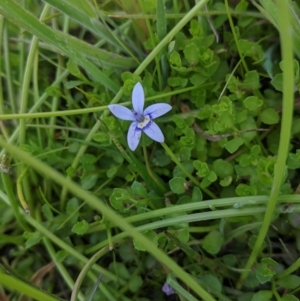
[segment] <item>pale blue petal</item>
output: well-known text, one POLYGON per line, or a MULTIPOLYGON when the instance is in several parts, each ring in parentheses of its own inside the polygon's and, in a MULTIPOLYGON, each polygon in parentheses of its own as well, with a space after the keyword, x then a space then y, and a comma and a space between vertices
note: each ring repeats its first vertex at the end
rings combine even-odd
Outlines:
POLYGON ((140 115, 144 114, 143 113, 144 103, 145 96, 144 98, 144 91, 142 86, 139 82, 134 86, 132 94, 132 103, 134 111, 140 115))
POLYGON ((137 127, 137 122, 133 122, 130 126, 128 131, 127 138, 128 145, 131 150, 134 151, 137 147, 139 143, 141 136, 142 132, 140 128, 139 130, 137 127))
POLYGON ((113 105, 108 105, 108 107, 112 114, 119 118, 119 119, 131 121, 135 121, 136 120, 135 116, 133 112, 127 108, 121 105, 115 104, 111 104, 113 105))
POLYGON ((168 296, 169 296, 176 293, 175 291, 169 284, 165 282, 162 288, 162 291, 168 296))
POLYGON ((145 109, 144 114, 145 115, 149 115, 151 119, 153 119, 161 116, 165 114, 171 110, 172 109, 171 105, 163 103, 157 103, 159 104, 155 104, 151 105, 145 109))
POLYGON ((155 141, 162 143, 164 142, 164 136, 161 130, 157 125, 156 123, 152 121, 148 126, 143 129, 143 130, 145 133, 147 135, 152 139, 155 141))

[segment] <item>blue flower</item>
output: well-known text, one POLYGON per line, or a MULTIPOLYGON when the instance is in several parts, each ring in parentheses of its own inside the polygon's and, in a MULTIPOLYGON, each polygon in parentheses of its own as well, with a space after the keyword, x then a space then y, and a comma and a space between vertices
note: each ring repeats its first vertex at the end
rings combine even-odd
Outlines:
POLYGON ((173 295, 171 294, 175 294, 175 290, 167 283, 165 282, 162 288, 162 291, 168 296, 173 295))
POLYGON ((132 97, 132 101, 133 109, 132 111, 125 107, 121 105, 116 104, 108 105, 109 110, 117 117, 122 120, 132 121, 128 131, 127 140, 129 147, 133 152, 136 149, 139 143, 142 133, 143 132, 156 142, 163 143, 164 141, 164 136, 161 130, 153 120, 154 119, 163 115, 172 109, 172 108, 169 104, 161 103, 151 105, 144 110, 144 99, 145 101, 144 93, 142 85, 138 82, 133 88, 132 97))

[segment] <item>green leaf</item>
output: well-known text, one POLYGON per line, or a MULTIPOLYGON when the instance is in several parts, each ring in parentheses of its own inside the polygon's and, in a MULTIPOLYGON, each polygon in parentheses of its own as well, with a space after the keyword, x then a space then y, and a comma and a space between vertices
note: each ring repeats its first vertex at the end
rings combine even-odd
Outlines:
POLYGON ((185 190, 186 180, 184 178, 180 177, 173 177, 169 182, 170 187, 173 192, 177 194, 181 194, 185 192, 185 190))
POLYGON ((115 188, 113 191, 113 192, 109 199, 112 207, 117 210, 124 211, 126 207, 127 206, 125 206, 128 201, 130 201, 130 196, 127 190, 119 188, 115 188))
POLYGON ((212 230, 210 233, 205 236, 202 242, 202 247, 209 253, 213 255, 217 254, 220 250, 223 243, 223 238, 222 234, 218 231, 216 230, 212 230))
POLYGON ((48 206, 50 205, 44 204, 42 207, 42 211, 47 220, 53 220, 53 214, 50 207, 48 206))
POLYGON ((71 143, 68 148, 68 151, 71 153, 77 153, 79 149, 80 146, 78 142, 74 142, 76 143, 71 143))
POLYGON ((236 255, 232 254, 227 254, 223 256, 223 260, 226 265, 233 267, 235 266, 238 260, 236 255))
POLYGON ((69 60, 67 63, 67 69, 69 70, 70 74, 71 74, 76 77, 83 81, 87 82, 87 80, 84 75, 83 75, 79 69, 77 64, 72 60, 69 60))
POLYGON ((54 97, 60 97, 62 95, 62 91, 61 91, 60 87, 54 86, 49 86, 51 87, 47 87, 45 90, 45 91, 49 96, 54 97))
POLYGON ((182 223, 180 224, 179 224, 177 229, 176 231, 172 230, 168 229, 169 232, 171 232, 173 231, 173 234, 176 235, 176 236, 180 242, 187 243, 189 240, 190 235, 189 233, 188 224, 186 223, 182 223), (185 227, 182 227, 183 226, 185 227))
POLYGON ((181 147, 179 150, 178 156, 179 154, 179 159, 181 162, 188 161, 190 160, 191 154, 191 150, 189 148, 185 147, 181 147))
MULTIPOLYGON (((245 120, 240 123, 240 127, 241 131, 252 130, 256 129, 257 127, 256 123, 253 117, 247 117, 245 120)), ((257 136, 257 132, 255 131, 250 131, 252 132, 244 133, 242 135, 243 139, 247 139, 245 140, 250 141, 252 140, 257 136)))
POLYGON ((272 296, 273 295, 271 291, 263 290, 260 291, 254 294, 251 300, 252 301, 267 301, 271 300, 272 296))
POLYGON ((202 28, 199 22, 195 20, 191 20, 190 25, 189 31, 192 36, 195 37, 195 36, 200 37, 202 36, 203 32, 202 28))
POLYGON ((167 31, 166 24, 165 9, 165 5, 163 0, 157 0, 156 9, 156 19, 157 25, 156 23, 157 33, 160 42, 166 35, 167 31))
POLYGON ((170 64, 177 67, 181 67, 182 65, 181 58, 179 53, 175 51, 173 51, 170 56, 169 60, 170 64))
POLYGON ((212 110, 211 106, 206 104, 205 106, 204 104, 204 106, 199 113, 197 113, 196 117, 201 120, 204 120, 210 118, 212 115, 212 110))
POLYGON ((236 5, 235 10, 236 11, 242 12, 247 10, 249 4, 248 1, 242 0, 236 5))
POLYGON ((255 273, 257 278, 261 284, 263 284, 271 280, 276 273, 276 272, 271 269, 267 263, 260 262, 256 267, 255 273))
MULTIPOLYGON (((156 0, 144 0, 143 2, 143 6, 145 10, 145 12, 150 13, 154 13, 156 9, 157 0, 156 2, 156 0)), ((124 4, 124 1, 123 2, 124 4)))
POLYGON ((299 299, 294 296, 289 294, 286 294, 281 297, 281 301, 299 301, 299 299))
POLYGON ((250 111, 256 112, 262 106, 263 102, 263 101, 256 96, 248 96, 244 101, 244 106, 250 111))
POLYGON ((213 168, 216 173, 218 177, 223 178, 227 178, 225 177, 232 176, 234 172, 234 170, 232 164, 226 161, 221 159, 216 159, 213 164, 213 168))
POLYGON ((276 124, 279 122, 279 115, 277 111, 273 108, 268 108, 264 110, 263 110, 260 115, 259 115, 262 122, 269 125, 276 124))
POLYGON ((133 197, 142 198, 147 198, 148 194, 146 188, 140 183, 136 181, 134 181, 131 187, 131 190, 133 197))
POLYGON ((276 90, 282 92, 283 90, 283 73, 279 73, 278 75, 277 73, 271 81, 271 83, 276 90))
POLYGON ((89 228, 89 224, 84 220, 83 220, 79 222, 78 222, 73 226, 71 231, 74 233, 79 234, 77 235, 82 235, 86 233, 87 232, 89 228))
POLYGON ((122 279, 129 280, 131 276, 131 275, 127 268, 124 264, 119 262, 114 261, 112 262, 111 262, 108 268, 110 272, 114 273, 116 275, 122 279))
POLYGON ((207 77, 202 75, 203 74, 195 73, 189 78, 190 81, 194 86, 198 86, 202 84, 208 80, 208 78, 207 77))
POLYGON ((119 168, 118 166, 114 166, 110 168, 109 168, 106 173, 107 177, 109 178, 113 178, 117 173, 119 169, 119 168))
POLYGON ((79 86, 85 84, 87 80, 86 81, 78 80, 75 80, 71 81, 67 81, 64 86, 65 86, 66 89, 70 89, 69 90, 79 86))
POLYGON ((85 154, 80 157, 80 162, 84 164, 94 164, 97 160, 97 159, 94 155, 90 154, 85 154))
POLYGON ((208 175, 209 175, 210 171, 210 170, 207 163, 206 162, 202 162, 198 160, 194 160, 196 161, 193 161, 193 165, 197 171, 197 175, 200 177, 204 177, 208 175))
POLYGON ((244 89, 251 90, 255 90, 260 88, 260 84, 258 72, 255 70, 253 70, 246 73, 245 78, 242 84, 242 88, 244 89))
POLYGON ((219 181, 221 182, 219 182, 222 187, 226 187, 230 185, 232 183, 233 177, 231 176, 227 176, 229 177, 226 177, 221 180, 219 181))
MULTIPOLYGON (((148 231, 141 233, 150 240, 153 244, 157 246, 158 244, 158 239, 157 234, 156 232, 152 230, 148 230, 148 231)), ((147 251, 144 247, 144 246, 134 239, 133 241, 135 249, 141 251, 147 251)))
MULTIPOLYGON (((265 185, 272 186, 274 177, 274 172, 276 161, 276 159, 272 157, 265 158, 261 157, 257 166, 257 175, 259 180, 265 185)), ((286 175, 283 177, 286 178, 286 175)))
POLYGON ((185 58, 190 65, 194 65, 193 66, 198 64, 200 59, 199 50, 195 44, 193 43, 185 47, 184 52, 184 54, 185 58))
POLYGON ((256 62, 257 62, 261 61, 264 57, 264 53, 262 48, 258 43, 247 40, 241 39, 239 42, 240 49, 243 55, 246 56, 250 57, 256 62))
POLYGON ((215 172, 211 170, 207 176, 204 178, 210 181, 212 183, 217 180, 217 176, 215 172))
MULTIPOLYGON (((252 235, 248 241, 248 245, 252 250, 254 246, 257 239, 257 235, 252 235)), ((266 247, 266 243, 265 240, 261 246, 260 251, 263 251, 266 247)))
POLYGON ((167 81, 168 85, 172 87, 186 87, 187 83, 188 83, 188 79, 187 79, 180 77, 169 77, 167 81))
POLYGON ((239 147, 243 145, 244 143, 243 139, 241 137, 237 137, 235 138, 234 138, 226 142, 225 147, 228 152, 232 154, 233 153, 237 151, 239 147))
POLYGON ((287 289, 295 289, 300 286, 300 277, 295 275, 286 275, 286 276, 279 278, 276 282, 276 284, 280 287, 287 289))
POLYGON ((28 249, 33 246, 40 242, 43 237, 42 233, 38 232, 24 232, 23 236, 26 238, 25 248, 28 249))
POLYGON ((201 190, 199 188, 195 186, 193 189, 192 194, 191 202, 199 202, 203 200, 203 196, 201 190))
POLYGON ((66 250, 59 250, 56 254, 56 260, 59 262, 63 262, 69 254, 66 250))
MULTIPOLYGON (((180 177, 185 178, 186 176, 186 174, 177 166, 176 166, 173 171, 173 176, 176 177, 180 177)), ((191 174, 193 173, 194 169, 193 164, 190 162, 183 162, 182 164, 183 166, 186 170, 188 172, 191 174)))
POLYGON ((208 274, 204 275, 200 275, 199 279, 201 280, 199 281, 203 281, 205 287, 206 285, 207 289, 211 291, 211 290, 216 292, 221 293, 222 289, 222 285, 219 279, 215 276, 211 274, 208 274))
POLYGON ((183 130, 184 129, 188 126, 187 125, 184 119, 183 120, 180 116, 176 115, 173 115, 172 118, 173 122, 175 123, 176 127, 183 130))
POLYGON ((81 179, 81 185, 82 189, 87 190, 88 190, 92 189, 95 185, 98 179, 99 175, 97 174, 89 174, 85 176, 81 179))
POLYGON ((107 146, 111 144, 111 140, 109 135, 107 133, 103 132, 99 132, 95 134, 94 134, 92 139, 97 142, 103 146, 107 146))
POLYGON ((135 293, 136 292, 140 289, 143 284, 143 279, 138 275, 133 275, 135 276, 131 277, 128 285, 131 292, 135 293))
POLYGON ((225 128, 230 129, 234 127, 235 121, 233 115, 228 111, 224 111, 226 112, 222 112, 219 116, 218 121, 223 124, 224 124, 225 128))
POLYGON ((287 161, 288 168, 291 169, 296 169, 300 168, 300 150, 297 150, 295 154, 293 153, 289 153, 287 161))
POLYGON ((279 265, 278 264, 276 261, 269 257, 265 257, 267 258, 263 258, 262 257, 261 262, 266 264, 271 268, 273 268, 279 265))
POLYGON ((255 186, 252 185, 250 186, 246 184, 241 183, 236 187, 235 191, 238 196, 250 196, 257 195, 257 191, 255 186))
POLYGON ((154 154, 153 153, 152 162, 154 166, 156 166, 163 167, 169 165, 171 161, 170 157, 166 154, 164 150, 156 150, 154 154))
POLYGON ((77 198, 71 198, 68 202, 67 204, 66 211, 68 215, 69 216, 73 216, 69 219, 71 223, 75 224, 77 222, 79 215, 79 213, 75 211, 77 211, 79 206, 79 202, 77 198))

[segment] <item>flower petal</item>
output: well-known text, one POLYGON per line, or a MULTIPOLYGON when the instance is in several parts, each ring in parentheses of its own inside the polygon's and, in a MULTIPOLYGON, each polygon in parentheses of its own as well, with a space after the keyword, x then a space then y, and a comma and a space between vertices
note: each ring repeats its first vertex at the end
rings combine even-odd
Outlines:
POLYGON ((134 122, 130 125, 127 136, 127 141, 129 148, 133 151, 136 149, 139 143, 141 137, 142 131, 136 126, 138 125, 137 122, 134 122))
POLYGON ((175 290, 167 283, 165 282, 162 288, 162 291, 168 296, 173 295, 171 294, 175 294, 175 290))
POLYGON ((127 108, 121 105, 115 104, 111 104, 113 105, 108 105, 108 107, 112 114, 119 118, 120 119, 124 120, 135 121, 136 120, 135 116, 133 112, 127 108))
POLYGON ((149 115, 151 119, 153 119, 161 116, 165 114, 171 110, 172 108, 172 106, 168 104, 162 103, 157 103, 159 104, 155 104, 151 105, 145 109, 144 114, 145 115, 149 115))
POLYGON ((143 113, 144 103, 145 96, 144 98, 144 91, 142 86, 139 82, 134 86, 132 94, 132 102, 134 111, 140 115, 144 114, 143 113))
POLYGON ((157 125, 156 123, 152 121, 148 126, 143 129, 143 130, 145 133, 147 135, 152 139, 155 141, 162 143, 164 142, 164 136, 161 130, 157 125))

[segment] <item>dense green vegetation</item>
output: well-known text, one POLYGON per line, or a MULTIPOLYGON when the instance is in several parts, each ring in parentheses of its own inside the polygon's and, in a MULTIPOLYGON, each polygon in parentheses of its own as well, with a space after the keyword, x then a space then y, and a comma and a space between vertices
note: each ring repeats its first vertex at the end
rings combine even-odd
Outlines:
POLYGON ((299 103, 300 11, 297 1, 247 0, 109 0, 105 1, 87 0, 0 0, 0 132, 1 163, 0 196, 0 300, 82 301, 103 300, 179 300, 296 301, 300 295, 299 257, 300 247, 299 145, 300 131, 299 103))

